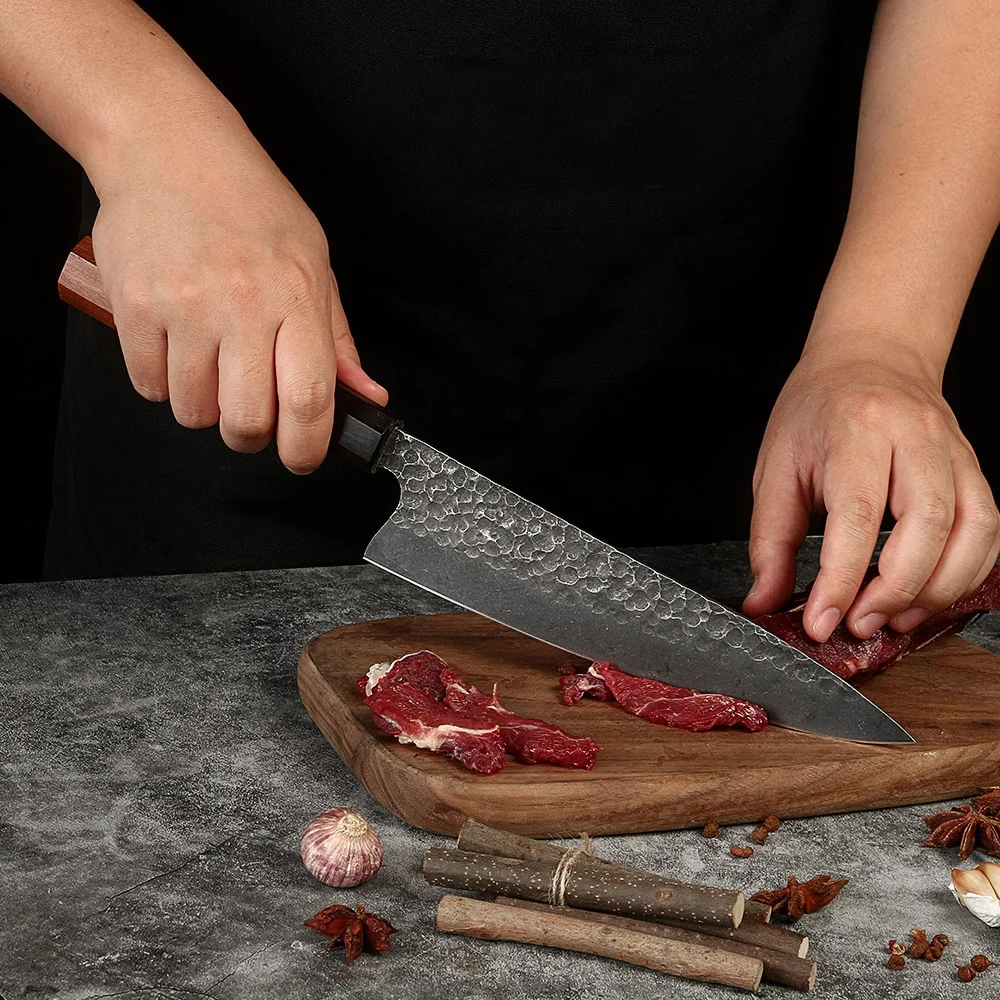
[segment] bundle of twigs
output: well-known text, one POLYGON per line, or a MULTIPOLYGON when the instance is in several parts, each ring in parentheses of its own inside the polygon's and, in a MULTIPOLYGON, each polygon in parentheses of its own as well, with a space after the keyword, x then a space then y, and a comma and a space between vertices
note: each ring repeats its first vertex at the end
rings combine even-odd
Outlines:
POLYGON ((809 992, 815 983, 815 963, 806 959, 808 938, 770 923, 770 908, 744 899, 742 892, 681 882, 595 858, 585 837, 582 846, 568 848, 498 830, 468 819, 459 835, 457 850, 429 849, 424 864, 424 877, 432 884, 494 896, 490 901, 454 895, 443 896, 437 911, 437 930, 478 938, 522 942, 610 957, 685 978, 756 990, 762 979, 809 992))

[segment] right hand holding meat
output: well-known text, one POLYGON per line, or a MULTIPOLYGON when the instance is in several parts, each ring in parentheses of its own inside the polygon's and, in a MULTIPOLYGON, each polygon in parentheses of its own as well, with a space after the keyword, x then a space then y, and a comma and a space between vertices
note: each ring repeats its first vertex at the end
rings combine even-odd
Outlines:
POLYGON ((307 473, 322 464, 330 441, 336 378, 382 405, 388 394, 363 372, 330 268, 326 238, 317 219, 241 123, 202 130, 190 141, 158 149, 154 141, 125 166, 96 184, 102 204, 93 232, 95 254, 119 332, 124 357, 135 389, 149 401, 169 400, 177 422, 190 429, 218 425, 226 445, 239 452, 256 452, 276 437, 280 460, 294 473, 307 473))

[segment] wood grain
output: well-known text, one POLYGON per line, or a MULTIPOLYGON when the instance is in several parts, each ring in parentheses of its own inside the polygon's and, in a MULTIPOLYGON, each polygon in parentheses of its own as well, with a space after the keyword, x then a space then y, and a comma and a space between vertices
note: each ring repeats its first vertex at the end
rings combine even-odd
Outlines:
POLYGON ((915 737, 915 745, 867 746, 770 727, 755 735, 735 729, 696 733, 668 729, 628 715, 618 705, 587 700, 574 707, 563 706, 559 694, 557 668, 572 656, 472 613, 368 621, 338 629, 312 640, 300 656, 298 677, 301 699, 322 732, 371 794, 404 821, 434 832, 455 835, 467 817, 518 833, 545 837, 638 832, 702 826, 710 820, 726 823, 756 822, 769 812, 787 818, 936 801, 973 793, 982 785, 1000 783, 1000 658, 953 635, 940 640, 866 683, 862 689, 915 737), (549 720, 574 734, 590 736, 603 747, 593 772, 514 762, 493 776, 477 775, 440 756, 400 743, 376 730, 355 681, 371 665, 423 647, 436 651, 470 682, 487 691, 498 681, 501 701, 512 711, 549 720))
POLYGON ((91 236, 86 236, 76 246, 68 257, 60 274, 57 285, 60 298, 72 306, 97 319, 105 325, 114 328, 115 324, 109 302, 105 293, 95 261, 91 236))

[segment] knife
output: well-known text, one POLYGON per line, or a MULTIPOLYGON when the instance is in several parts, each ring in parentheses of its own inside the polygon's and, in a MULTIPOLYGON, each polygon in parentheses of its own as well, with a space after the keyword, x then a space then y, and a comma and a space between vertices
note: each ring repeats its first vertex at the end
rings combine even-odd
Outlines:
MULTIPOLYGON (((748 619, 651 568, 514 493, 403 430, 401 420, 338 383, 331 448, 369 471, 388 470, 400 484, 400 504, 363 553, 366 561, 450 601, 566 651, 682 687, 734 696, 763 706, 775 725, 860 742, 913 743, 912 737, 861 692, 805 654, 748 619)), ((114 322, 87 236, 71 253, 59 278, 59 293, 64 300, 113 328, 114 322)))

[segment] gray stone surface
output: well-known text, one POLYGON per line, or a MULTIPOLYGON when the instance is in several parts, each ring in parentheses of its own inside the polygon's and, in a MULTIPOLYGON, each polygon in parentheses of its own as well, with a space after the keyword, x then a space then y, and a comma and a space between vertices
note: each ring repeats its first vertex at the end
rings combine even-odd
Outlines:
MULTIPOLYGON (((423 849, 447 840, 403 826, 368 796, 314 727, 296 696, 295 669, 299 649, 313 634, 363 619, 449 610, 450 605, 369 567, 324 569, 0 587, 0 998, 52 996, 67 1000, 113 997, 158 1000, 203 996, 226 1000, 431 997, 588 1000, 610 997, 726 998, 741 995, 731 990, 676 980, 614 962, 537 948, 446 937, 432 930, 437 891, 419 878, 423 849), (335 805, 353 805, 372 820, 383 838, 386 863, 375 880, 357 890, 335 891, 313 881, 301 866, 297 846, 302 828, 314 814, 335 805), (393 954, 363 957, 350 969, 300 922, 319 908, 337 902, 364 903, 399 927, 393 954)), ((955 963, 979 951, 997 957, 1000 936, 959 908, 945 889, 955 854, 921 848, 923 806, 791 822, 747 863, 730 858, 728 844, 745 841, 749 828, 731 828, 713 842, 692 831, 600 839, 597 847, 606 856, 684 878, 753 889, 781 882, 788 873, 831 872, 852 879, 835 905, 804 920, 820 970, 816 996, 832 1000, 998 996, 1000 968, 965 986, 954 978, 955 963), (905 938, 913 925, 947 933, 954 943, 937 966, 915 961, 900 975, 885 968, 887 938, 905 938)), ((712 595, 736 594, 748 581, 742 544, 652 552, 640 556, 712 595)), ((1000 652, 1000 615, 989 615, 971 627, 969 638, 1000 652)), ((765 984, 763 995, 790 994, 765 984)))

